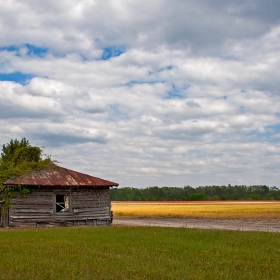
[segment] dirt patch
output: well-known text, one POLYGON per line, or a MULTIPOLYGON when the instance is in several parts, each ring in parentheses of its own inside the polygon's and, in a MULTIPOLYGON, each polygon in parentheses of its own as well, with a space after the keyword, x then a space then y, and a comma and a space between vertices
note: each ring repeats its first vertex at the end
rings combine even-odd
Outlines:
POLYGON ((114 218, 113 226, 147 226, 170 227, 176 227, 206 229, 230 230, 249 231, 279 232, 280 232, 280 219, 228 219, 220 218, 222 219, 184 218, 114 218))

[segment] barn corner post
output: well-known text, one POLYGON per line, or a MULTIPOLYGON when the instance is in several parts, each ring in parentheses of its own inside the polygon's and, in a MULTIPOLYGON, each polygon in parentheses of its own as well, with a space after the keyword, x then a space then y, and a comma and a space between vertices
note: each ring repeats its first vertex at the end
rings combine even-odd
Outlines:
POLYGON ((7 187, 2 185, 1 187, 0 185, 0 227, 3 228, 7 226, 8 226, 8 214, 9 204, 9 200, 7 196, 7 187))
POLYGON ((9 225, 9 210, 5 205, 5 203, 1 203, 0 210, 0 227, 3 228, 8 227, 9 225))
POLYGON ((3 185, 0 185, 0 226, 2 229, 5 225, 4 222, 5 224, 4 220, 5 218, 4 214, 5 200, 3 198, 3 193, 4 189, 3 185))
POLYGON ((109 189, 109 208, 110 220, 110 224, 114 223, 113 222, 113 214, 111 201, 110 192, 110 188, 113 186, 110 186, 109 189))
POLYGON ((5 223, 4 220, 5 218, 4 213, 4 209, 3 205, 4 203, 1 199, 0 204, 0 227, 3 228, 5 227, 5 223))

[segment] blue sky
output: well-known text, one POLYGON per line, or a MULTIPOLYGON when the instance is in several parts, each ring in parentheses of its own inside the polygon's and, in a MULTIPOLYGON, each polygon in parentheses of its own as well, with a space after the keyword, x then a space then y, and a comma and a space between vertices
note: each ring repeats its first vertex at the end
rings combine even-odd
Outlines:
POLYGON ((115 46, 108 46, 103 49, 103 51, 101 59, 103 60, 107 60, 111 58, 112 57, 116 57, 124 53, 125 53, 125 48, 123 48, 115 46))
POLYGON ((1 127, 0 142, 4 144, 15 138, 26 137, 32 144, 41 146, 65 167, 117 182, 123 187, 174 186, 186 186, 240 184, 263 184, 280 186, 278 173, 280 164, 280 105, 279 82, 280 50, 280 27, 279 23, 280 3, 273 1, 268 6, 266 1, 213 1, 201 0, 173 1, 169 0, 153 1, 144 7, 140 2, 106 0, 97 2, 68 0, 70 1, 36 1, 0 3, 0 25, 6 28, 1 30, 0 55, 0 117, 1 127))
POLYGON ((10 73, 0 73, 0 81, 10 81, 22 84, 26 84, 32 77, 31 75, 25 74, 21 72, 14 72, 10 73))

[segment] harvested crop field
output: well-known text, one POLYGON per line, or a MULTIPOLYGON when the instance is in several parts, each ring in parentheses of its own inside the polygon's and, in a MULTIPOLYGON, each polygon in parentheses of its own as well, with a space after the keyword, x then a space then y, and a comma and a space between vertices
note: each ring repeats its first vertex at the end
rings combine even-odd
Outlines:
POLYGON ((259 231, 280 232, 280 203, 273 201, 242 201, 210 202, 171 202, 112 202, 112 208, 115 216, 113 225, 117 226, 121 225, 148 226, 175 227, 195 228, 206 229, 236 230, 249 231, 259 231))
POLYGON ((144 217, 187 218, 237 218, 268 219, 276 219, 280 217, 280 202, 276 201, 245 201, 207 202, 162 202, 114 202, 112 204, 112 208, 115 217, 127 217, 131 218, 135 217, 144 217))

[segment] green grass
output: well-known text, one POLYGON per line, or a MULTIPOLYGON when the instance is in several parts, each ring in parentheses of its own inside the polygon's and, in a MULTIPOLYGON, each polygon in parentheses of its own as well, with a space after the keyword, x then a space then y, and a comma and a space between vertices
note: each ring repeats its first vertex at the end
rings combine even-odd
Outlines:
POLYGON ((177 228, 133 227, 88 227, 83 228, 30 229, 26 230, 0 230, 0 279, 98 279, 142 279, 260 279, 279 279, 280 271, 280 233, 252 232, 242 232, 177 228))

